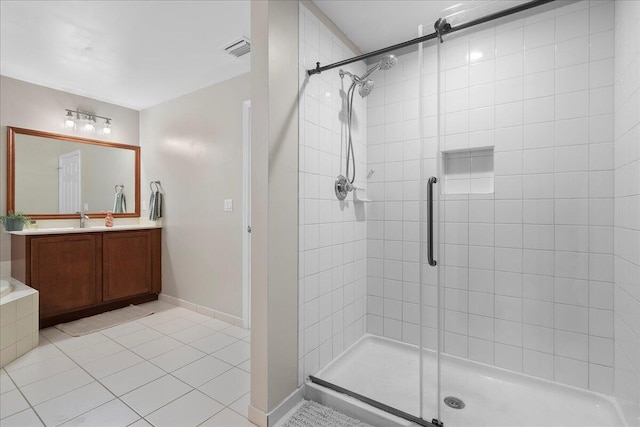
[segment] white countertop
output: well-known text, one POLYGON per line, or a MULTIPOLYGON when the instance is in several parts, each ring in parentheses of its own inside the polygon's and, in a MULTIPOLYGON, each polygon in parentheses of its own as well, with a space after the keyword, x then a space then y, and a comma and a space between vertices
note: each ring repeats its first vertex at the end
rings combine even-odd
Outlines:
POLYGON ((11 231, 10 234, 17 235, 38 235, 61 234, 83 233, 96 232, 105 232, 126 231, 161 228, 163 227, 153 224, 130 224, 128 225, 116 225, 112 227, 107 227, 103 225, 99 226, 89 226, 84 228, 74 227, 61 227, 39 228, 31 228, 33 229, 26 228, 21 231, 11 231))

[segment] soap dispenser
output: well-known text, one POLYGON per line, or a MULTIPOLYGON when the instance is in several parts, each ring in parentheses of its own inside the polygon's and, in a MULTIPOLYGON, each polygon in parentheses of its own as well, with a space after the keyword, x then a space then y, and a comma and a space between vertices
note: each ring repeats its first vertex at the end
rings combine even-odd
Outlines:
POLYGON ((112 211, 107 211, 105 219, 105 226, 108 227, 113 227, 114 218, 113 217, 112 211))

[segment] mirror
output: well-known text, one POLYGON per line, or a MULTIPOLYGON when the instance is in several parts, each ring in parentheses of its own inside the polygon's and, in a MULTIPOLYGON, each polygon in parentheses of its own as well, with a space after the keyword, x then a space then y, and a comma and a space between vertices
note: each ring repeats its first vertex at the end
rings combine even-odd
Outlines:
POLYGON ((23 213, 35 219, 50 219, 77 218, 81 209, 91 217, 105 216, 106 211, 113 211, 115 217, 138 217, 140 212, 140 147, 19 128, 7 127, 7 210, 23 213))

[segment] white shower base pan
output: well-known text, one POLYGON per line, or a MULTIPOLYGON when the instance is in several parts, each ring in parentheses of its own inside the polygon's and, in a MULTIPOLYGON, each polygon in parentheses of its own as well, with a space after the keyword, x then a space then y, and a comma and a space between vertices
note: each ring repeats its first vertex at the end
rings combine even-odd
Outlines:
MULTIPOLYGON (((423 397, 423 419, 439 418, 446 427, 481 426, 493 427, 548 426, 566 427, 571 426, 625 426, 620 410, 614 400, 607 396, 447 355, 441 355, 441 398, 452 396, 462 399, 466 405, 464 409, 456 410, 441 404, 441 413, 438 418, 437 405, 437 369, 435 352, 425 349, 423 363, 424 384, 423 397)), ((415 416, 419 415, 419 370, 418 347, 373 335, 366 335, 315 376, 326 381, 415 416)))

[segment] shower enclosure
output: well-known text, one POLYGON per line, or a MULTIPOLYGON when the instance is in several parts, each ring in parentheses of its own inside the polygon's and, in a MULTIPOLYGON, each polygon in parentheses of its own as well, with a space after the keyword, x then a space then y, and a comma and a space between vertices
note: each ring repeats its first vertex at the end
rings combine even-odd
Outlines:
POLYGON ((350 50, 305 8, 301 5, 300 302, 300 383, 307 381, 349 395, 410 422, 422 425, 480 426, 569 425, 625 425, 614 385, 614 102, 614 2, 536 2, 481 2, 475 10, 446 10, 438 21, 418 28, 421 44, 408 43, 364 61, 349 63, 350 50), (357 165, 354 181, 343 176, 347 157, 357 165), (384 62, 390 53, 398 60, 393 66, 379 67, 384 62), (360 92, 348 89, 352 82, 357 82, 360 92), (338 192, 336 176, 344 178, 338 192), (383 68, 365 77, 372 67, 383 68), (338 62, 337 68, 319 66, 338 62), (504 9, 518 3, 518 10, 504 9))

